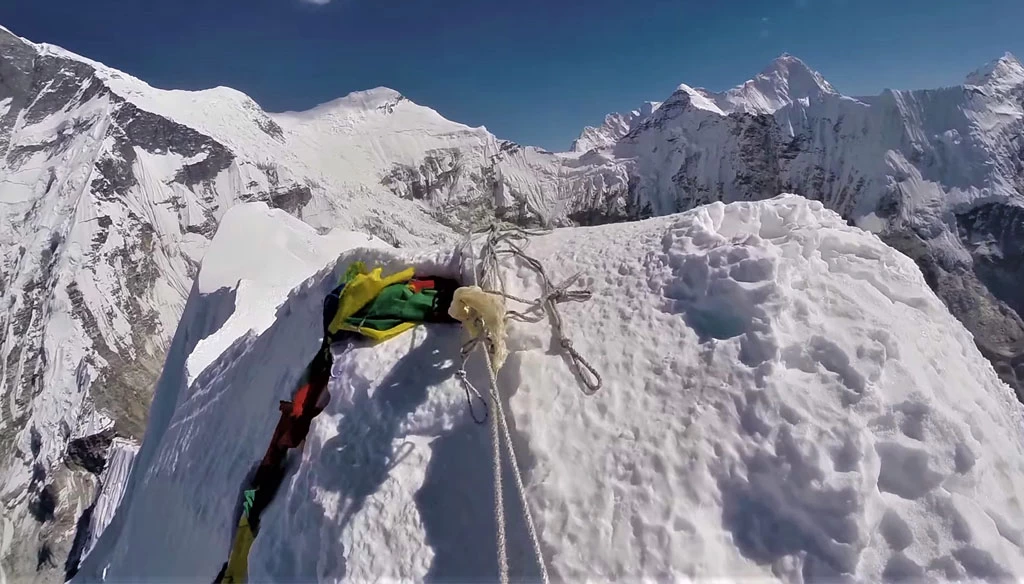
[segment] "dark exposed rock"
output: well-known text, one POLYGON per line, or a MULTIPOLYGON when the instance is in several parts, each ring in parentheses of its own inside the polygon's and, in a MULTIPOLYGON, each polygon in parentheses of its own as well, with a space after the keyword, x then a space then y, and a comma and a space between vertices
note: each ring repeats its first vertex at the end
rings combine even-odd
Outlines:
POLYGON ((170 152, 188 158, 204 155, 201 160, 185 165, 177 171, 174 180, 191 188, 199 184, 211 181, 234 162, 234 155, 223 145, 209 137, 181 124, 141 109, 117 96, 112 96, 112 101, 118 104, 113 123, 108 133, 114 140, 114 147, 96 163, 97 176, 91 185, 94 194, 111 201, 117 196, 124 197, 138 182, 131 169, 137 157, 135 147, 152 153, 161 154, 170 152))
POLYGON ((974 271, 979 278, 997 298, 1004 302, 1019 315, 1024 315, 1024 296, 1021 292, 1024 287, 1024 207, 993 203, 981 206, 969 212, 955 216, 960 237, 974 260, 974 271))
POLYGON ((110 445, 115 435, 113 428, 101 432, 69 441, 64 460, 70 465, 76 466, 94 474, 100 474, 106 465, 106 459, 110 445))
POLYGON ((442 206, 446 202, 436 200, 444 193, 449 192, 459 179, 463 172, 462 152, 456 149, 443 149, 426 152, 422 162, 416 167, 404 165, 395 165, 389 173, 381 180, 381 184, 391 190, 398 196, 413 200, 429 199, 442 206))
MULTIPOLYGON (((9 577, 13 574, 17 576, 14 580, 18 582, 66 582, 65 577, 77 524, 81 524, 78 510, 92 506, 98 495, 98 481, 94 475, 81 471, 75 471, 66 466, 58 465, 51 476, 47 494, 60 493, 60 504, 55 506, 52 518, 45 521, 33 521, 23 524, 17 535, 11 542, 9 553, 4 559, 4 569, 9 577)), ((37 481, 30 489, 30 500, 34 506, 37 499, 36 491, 42 481, 37 481)))
POLYGON ((733 114, 729 117, 737 122, 733 131, 737 138, 740 167, 734 181, 745 190, 748 196, 758 199, 771 198, 782 192, 780 159, 782 159, 781 134, 774 117, 766 115, 733 114))
POLYGON ((47 152, 51 157, 59 155, 65 151, 75 136, 82 129, 77 129, 70 131, 64 131, 60 133, 52 139, 38 144, 27 145, 21 144, 10 148, 7 157, 7 165, 12 169, 18 170, 30 156, 38 152, 47 152))
POLYGON ((1014 388, 1024 402, 1024 294, 1020 294, 1024 286, 1024 207, 993 203, 956 216, 959 237, 972 257, 973 276, 986 288, 979 301, 987 303, 988 324, 977 331, 973 330, 982 353, 991 360, 1001 378, 1014 388))
POLYGON ((270 136, 280 141, 284 141, 284 136, 282 128, 275 122, 271 119, 265 116, 258 116, 256 119, 257 126, 264 132, 270 136))
POLYGON ((968 265, 961 265, 947 257, 934 251, 930 242, 909 228, 882 236, 886 243, 914 260, 921 269, 926 281, 956 318, 971 332, 981 353, 990 360, 1002 380, 1015 389, 1019 398, 1024 402, 1024 322, 1016 312, 991 292, 968 265))
POLYGON ((46 484, 42 489, 32 495, 29 504, 29 511, 33 518, 39 523, 43 523, 54 519, 58 500, 57 493, 52 484, 46 484))
POLYGON ((380 105, 376 109, 386 114, 392 114, 394 111, 394 109, 398 104, 408 99, 400 95, 393 100, 390 100, 380 105))
POLYGON ((46 468, 39 462, 37 461, 32 464, 32 471, 29 484, 29 490, 32 490, 45 481, 46 477, 46 468))
POLYGON ((191 187, 206 181, 212 181, 220 172, 229 167, 235 156, 225 149, 213 149, 204 160, 191 164, 187 164, 177 171, 174 180, 191 187))
POLYGON ((234 155, 223 145, 209 137, 193 129, 158 115, 140 109, 132 103, 115 98, 120 103, 114 119, 124 130, 123 136, 128 146, 118 145, 123 154, 125 148, 138 147, 148 152, 160 154, 171 152, 187 158, 206 154, 201 161, 183 166, 175 176, 175 180, 190 187, 205 181, 210 181, 234 161, 234 155))
POLYGON ((241 197, 242 202, 265 202, 270 208, 278 208, 301 218, 301 211, 312 199, 312 192, 309 186, 301 185, 290 185, 292 186, 275 188, 268 192, 249 193, 241 197))
POLYGON ((41 571, 47 567, 52 567, 56 565, 53 557, 53 553, 48 542, 43 542, 40 546, 37 555, 36 571, 41 571))
POLYGON ((522 147, 518 144, 512 141, 502 140, 499 147, 500 152, 504 154, 513 154, 518 152, 522 150, 522 147))
POLYGON ((22 96, 30 92, 32 67, 37 55, 35 49, 14 35, 0 29, 0 54, 4 55, 0 62, 0 99, 22 96))
MULTIPOLYGON (((114 431, 120 435, 141 438, 144 429, 152 387, 162 364, 162 355, 147 355, 143 351, 134 357, 123 355, 109 346, 100 334, 96 318, 86 304, 76 282, 72 282, 66 288, 72 307, 72 314, 82 325, 86 333, 92 340, 97 354, 106 361, 107 367, 101 370, 92 384, 92 392, 97 408, 109 413, 115 422, 114 431)), ((143 335, 142 331, 137 331, 137 335, 143 335)), ((137 346, 145 346, 140 342, 137 346)))
POLYGON ((216 231, 218 224, 217 219, 212 210, 204 209, 204 220, 202 224, 194 225, 190 224, 185 227, 186 232, 200 235, 207 239, 212 239, 216 231))
POLYGON ((271 163, 257 163, 256 165, 264 174, 267 178, 269 185, 273 187, 278 186, 280 181, 277 167, 271 163))
POLYGON ((85 63, 47 55, 39 55, 35 60, 33 70, 33 88, 34 98, 29 108, 24 113, 24 120, 29 124, 33 124, 62 109, 84 93, 93 82, 94 69, 85 63))
POLYGON ((115 146, 113 151, 107 153, 96 162, 95 168, 98 175, 90 185, 95 196, 105 200, 115 200, 117 196, 125 197, 130 189, 138 184, 137 180, 132 171, 132 166, 137 157, 134 149, 125 137, 123 131, 119 126, 109 130, 111 136, 114 140, 115 146))
POLYGON ((301 216, 301 209, 311 201, 312 195, 310 188, 306 186, 297 186, 276 191, 272 191, 269 195, 269 202, 271 207, 275 208, 279 208, 293 215, 301 216))
POLYGON ((75 533, 72 543, 71 549, 64 564, 64 581, 67 582, 77 574, 80 562, 89 538, 90 526, 95 509, 96 503, 95 499, 92 504, 84 510, 81 516, 77 519, 75 533))
POLYGON ((634 217, 627 215, 618 213, 614 210, 593 207, 580 210, 570 213, 569 217, 575 224, 583 226, 592 226, 608 224, 634 220, 634 217))
POLYGON ((37 428, 33 425, 30 429, 30 447, 33 457, 38 457, 42 446, 42 438, 37 428))

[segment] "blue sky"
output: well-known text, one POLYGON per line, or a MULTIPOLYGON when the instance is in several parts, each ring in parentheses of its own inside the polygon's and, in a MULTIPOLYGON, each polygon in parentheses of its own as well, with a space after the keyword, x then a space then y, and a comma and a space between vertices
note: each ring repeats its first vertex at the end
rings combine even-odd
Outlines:
POLYGON ((331 0, 61 0, 0 2, 0 23, 31 40, 54 43, 142 78, 156 87, 194 89, 226 84, 246 92, 269 111, 305 109, 353 91, 384 84, 454 120, 475 126, 482 124, 503 139, 564 150, 584 125, 599 124, 606 112, 630 110, 644 100, 662 100, 681 82, 720 91, 750 78, 781 52, 791 52, 819 71, 844 94, 874 94, 885 88, 915 88, 957 84, 970 71, 1009 50, 1024 58, 1024 0, 671 0, 331 0))

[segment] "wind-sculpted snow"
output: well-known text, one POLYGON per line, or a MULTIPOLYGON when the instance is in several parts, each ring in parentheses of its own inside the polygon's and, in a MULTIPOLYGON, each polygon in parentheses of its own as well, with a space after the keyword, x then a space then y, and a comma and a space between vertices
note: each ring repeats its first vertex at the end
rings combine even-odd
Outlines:
MULTIPOLYGON (((554 580, 724 578, 834 579, 998 579, 1024 576, 1024 513, 1017 498, 1024 489, 1024 409, 926 283, 914 262, 815 202, 789 195, 761 202, 709 205, 687 213, 625 224, 563 229, 532 239, 527 251, 545 265, 556 282, 580 270, 591 300, 561 305, 567 335, 605 378, 601 392, 586 398, 559 352, 547 323, 509 323, 509 358, 498 377, 547 565, 554 580)), ((454 325, 428 325, 378 345, 336 346, 328 408, 314 420, 304 450, 291 460, 283 485, 266 511, 248 560, 253 581, 370 580, 492 581, 497 574, 488 427, 473 425, 455 372, 463 336, 454 325)), ((147 437, 121 511, 83 567, 80 580, 207 580, 227 557, 240 490, 274 428, 277 400, 285 397, 318 343, 321 298, 354 259, 393 270, 411 263, 420 273, 466 277, 471 265, 458 246, 421 249, 357 249, 306 267, 309 277, 277 302, 250 304, 239 297, 233 315, 273 317, 247 335, 224 326, 200 344, 224 348, 198 372, 186 350, 173 352, 154 402, 168 423, 147 437)), ((515 578, 534 580, 538 576, 515 496, 506 497, 511 568, 515 578)), ((214 242, 239 251, 255 240, 301 235, 284 217, 270 223, 252 214, 253 225, 214 242)), ((501 265, 511 295, 531 297, 541 293, 535 274, 512 258, 501 265)), ((251 265, 239 289, 282 289, 272 273, 251 265)), ((481 362, 473 358, 468 378, 486 388, 481 362)))

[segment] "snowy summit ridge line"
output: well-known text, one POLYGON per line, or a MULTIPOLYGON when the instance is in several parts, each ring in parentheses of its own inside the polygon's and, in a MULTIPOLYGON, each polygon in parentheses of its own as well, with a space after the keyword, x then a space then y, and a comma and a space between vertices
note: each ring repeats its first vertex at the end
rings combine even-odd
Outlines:
MULTIPOLYGON (((497 221, 526 227, 600 225, 677 213, 711 202, 755 201, 790 192, 814 199, 914 258, 930 286, 965 325, 1002 378, 1024 395, 1024 309, 1017 292, 1024 283, 1024 236, 1019 228, 1024 206, 1023 71, 1016 57, 1005 55, 972 74, 963 86, 936 90, 894 91, 858 100, 838 94, 822 76, 794 57, 783 56, 749 81, 719 94, 681 84, 676 92, 584 131, 571 152, 554 153, 496 138, 486 130, 454 122, 386 87, 355 93, 304 112, 267 113, 245 94, 223 86, 195 92, 154 88, 142 80, 52 45, 32 43, 0 27, 0 282, 0 528, 0 579, 60 578, 75 541, 97 535, 77 521, 93 504, 118 498, 100 481, 115 438, 138 441, 150 424, 149 401, 212 237, 226 213, 238 204, 260 202, 300 219, 321 235, 333 230, 365 234, 406 250, 446 244, 469 229, 497 221)), ((221 347, 212 344, 193 361, 195 369, 220 356, 221 347)))
MULTIPOLYGON (((951 316, 911 260, 811 200, 788 194, 767 201, 709 205, 686 213, 625 224, 562 229, 532 239, 528 249, 559 281, 579 270, 593 294, 587 305, 563 304, 564 323, 580 351, 600 363, 606 386, 592 397, 577 392, 575 377, 551 348, 549 323, 509 323, 509 357, 498 375, 524 470, 527 493, 553 580, 694 577, 805 579, 1001 579, 1024 575, 1018 528, 1024 517, 1014 495, 1024 489, 1024 409, 979 352, 966 329, 951 316)), ((428 324, 378 345, 336 346, 329 405, 312 423, 305 446, 261 520, 261 528, 247 560, 252 581, 371 579, 492 581, 497 573, 487 428, 472 423, 454 368, 463 339, 457 326, 428 324)), ((283 303, 227 302, 195 289, 177 339, 202 331, 222 352, 196 372, 187 347, 173 349, 153 402, 165 423, 150 428, 123 505, 75 580, 211 579, 228 553, 238 492, 276 419, 276 403, 319 343, 320 300, 352 261, 466 279, 472 267, 456 243, 421 249, 353 249, 321 266, 306 263, 307 277, 289 293, 271 272, 255 268, 241 279, 249 287, 280 290, 283 303), (240 316, 269 323, 245 334, 222 324, 240 316), (173 525, 149 513, 156 504, 176 511, 173 525)), ((232 209, 224 223, 249 226, 218 235, 209 254, 237 251, 268 236, 307 241, 297 220, 242 208, 232 209)), ((537 579, 514 496, 507 509, 513 578, 537 579)), ((532 298, 540 285, 518 260, 506 258, 500 266, 511 294, 532 298)), ((334 257, 337 246, 314 239, 316 257, 334 257)), ((468 370, 474 383, 486 386, 481 361, 468 370)))

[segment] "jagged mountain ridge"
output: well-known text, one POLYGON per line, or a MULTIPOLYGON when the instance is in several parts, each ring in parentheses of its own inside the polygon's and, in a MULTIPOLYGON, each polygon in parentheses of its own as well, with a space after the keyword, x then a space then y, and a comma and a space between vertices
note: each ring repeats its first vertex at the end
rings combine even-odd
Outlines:
POLYGON ((954 314, 964 322, 1006 381, 1024 396, 1024 326, 1014 288, 1023 284, 1012 255, 1022 246, 1018 224, 1024 200, 1024 66, 1009 53, 969 75, 964 85, 933 90, 901 91, 887 90, 875 98, 852 98, 836 93, 823 77, 792 56, 783 56, 754 80, 720 95, 683 85, 653 113, 615 143, 582 155, 631 185, 616 216, 639 217, 672 213, 713 201, 758 200, 789 190, 820 201, 862 227, 878 232, 889 243, 914 258, 954 314), (980 239, 994 244, 978 246, 980 239))
MULTIPOLYGON (((703 88, 691 88, 683 83, 676 89, 705 99, 704 107, 724 114, 737 112, 758 113, 771 113, 797 100, 817 99, 824 95, 836 93, 830 84, 818 73, 810 69, 800 59, 784 53, 753 79, 724 92, 716 93, 703 88)), ((569 149, 574 152, 583 152, 612 145, 635 129, 661 106, 663 102, 650 100, 637 109, 625 114, 619 113, 608 114, 600 127, 586 126, 569 149)))
POLYGON ((140 436, 152 387, 200 259, 223 213, 235 203, 259 200, 292 213, 322 231, 335 226, 372 232, 398 246, 444 240, 496 216, 522 225, 596 224, 681 211, 709 201, 755 200, 791 190, 823 202, 915 258, 952 311, 966 323, 1007 381, 1023 378, 1024 326, 1006 298, 1013 291, 1020 230, 1014 227, 1022 191, 1021 64, 1009 55, 973 75, 966 86, 930 91, 889 91, 869 100, 840 96, 821 76, 793 57, 785 55, 748 83, 720 94, 683 85, 664 103, 652 102, 626 116, 612 116, 609 129, 583 134, 570 153, 552 153, 498 139, 487 131, 455 123, 385 87, 356 93, 305 112, 267 113, 243 93, 223 87, 197 92, 158 90, 135 78, 56 47, 34 44, 0 29, 0 145, 6 150, 0 177, 0 232, 4 279, 0 282, 4 413, 0 420, 0 464, 8 478, 0 487, 5 528, 18 535, 6 543, 4 567, 18 574, 52 567, 70 543, 75 520, 93 496, 95 476, 63 466, 65 445, 112 422, 121 436, 140 436))
POLYGON ((593 149, 610 146, 629 133, 661 106, 661 102, 645 102, 640 108, 625 114, 617 113, 608 114, 601 126, 595 127, 588 126, 584 128, 580 135, 571 145, 570 150, 574 152, 586 152, 593 149))

